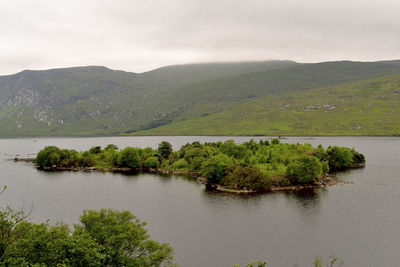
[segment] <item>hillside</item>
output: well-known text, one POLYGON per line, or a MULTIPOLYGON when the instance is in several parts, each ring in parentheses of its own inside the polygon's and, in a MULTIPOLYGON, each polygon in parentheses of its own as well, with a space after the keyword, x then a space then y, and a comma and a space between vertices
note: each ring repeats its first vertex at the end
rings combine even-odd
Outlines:
POLYGON ((194 84, 168 92, 160 98, 157 98, 156 109, 161 113, 167 114, 172 111, 171 115, 163 118, 164 122, 178 121, 205 116, 221 111, 249 99, 254 99, 265 96, 307 90, 365 80, 379 77, 387 75, 400 73, 398 61, 382 62, 361 62, 340 61, 312 64, 303 64, 292 67, 262 72, 257 72, 194 84))
POLYGON ((301 92, 289 93, 265 97, 247 102, 219 113, 197 119, 183 121, 146 131, 137 132, 136 135, 400 135, 400 123, 398 119, 400 115, 400 75, 393 75, 366 81, 332 87, 315 89, 301 92))
POLYGON ((267 61, 261 62, 196 64, 164 67, 156 70, 139 74, 111 70, 107 68, 94 66, 47 70, 43 71, 25 71, 12 75, 0 76, 0 136, 47 135, 108 135, 141 128, 164 115, 153 110, 153 103, 158 103, 155 99, 165 92, 193 83, 210 79, 228 77, 255 71, 263 71, 292 66, 298 64, 291 61, 267 61))
MULTIPOLYGON (((311 64, 299 64, 292 61, 266 61, 262 62, 194 64, 170 66, 143 73, 134 73, 112 70, 105 67, 94 66, 47 70, 43 71, 25 71, 12 75, 0 76, 0 136, 20 136, 33 135, 51 136, 74 135, 110 135, 130 133, 141 134, 167 133, 204 134, 259 134, 264 132, 264 128, 254 128, 252 121, 253 107, 261 119, 263 112, 271 113, 271 108, 258 112, 260 104, 270 100, 278 101, 284 96, 301 97, 310 90, 372 79, 388 75, 400 73, 400 61, 364 62, 354 62, 346 61, 311 64), (224 116, 233 116, 235 124, 238 118, 250 118, 242 121, 243 125, 237 128, 224 128, 224 121, 215 126, 193 127, 199 123, 211 124, 224 116), (177 125, 182 125, 182 129, 175 129, 177 125), (147 129, 155 129, 147 132, 141 130, 147 129), (239 117, 242 113, 247 115, 239 117)), ((270 132, 281 134, 296 134, 288 125, 270 132)), ((275 119, 283 115, 276 111, 275 119)), ((279 121, 284 124, 288 122, 279 121)))

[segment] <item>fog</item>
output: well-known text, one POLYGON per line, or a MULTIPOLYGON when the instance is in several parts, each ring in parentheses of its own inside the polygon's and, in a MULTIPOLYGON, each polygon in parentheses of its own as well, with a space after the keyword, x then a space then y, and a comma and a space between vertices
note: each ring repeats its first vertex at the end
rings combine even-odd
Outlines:
POLYGON ((312 62, 338 60, 353 60, 368 61, 400 58, 400 35, 396 33, 400 27, 400 17, 397 13, 400 8, 400 2, 392 0, 366 0, 362 1, 346 0, 325 1, 317 0, 202 0, 137 1, 123 0, 114 1, 110 0, 63 1, 57 0, 16 0, 0 2, 0 74, 10 74, 26 69, 43 69, 84 65, 103 65, 111 68, 137 72, 141 72, 166 65, 198 62, 282 59, 289 59, 301 62, 312 62))

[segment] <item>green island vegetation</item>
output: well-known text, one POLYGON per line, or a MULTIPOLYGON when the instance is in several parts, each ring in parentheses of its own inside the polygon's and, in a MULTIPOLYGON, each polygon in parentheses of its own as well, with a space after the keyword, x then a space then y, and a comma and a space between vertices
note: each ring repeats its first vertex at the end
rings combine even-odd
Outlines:
POLYGON ((75 266, 133 266, 137 267, 158 266, 177 266, 173 261, 173 250, 171 246, 159 243, 150 239, 144 224, 128 211, 117 211, 109 209, 93 210, 86 210, 80 218, 80 224, 74 226, 73 232, 67 224, 32 223, 27 220, 27 215, 21 210, 14 210, 9 207, 0 209, 0 266, 30 266, 35 267, 56 266, 60 267, 75 266))
POLYGON ((281 143, 279 139, 257 141, 251 140, 242 144, 237 144, 232 140, 221 142, 200 143, 196 142, 182 146, 178 151, 173 151, 171 144, 165 141, 161 142, 157 149, 127 147, 121 150, 111 144, 103 149, 98 146, 93 147, 86 151, 80 152, 73 150, 63 149, 53 146, 47 146, 38 153, 35 161, 39 168, 53 170, 78 170, 82 169, 97 170, 135 170, 170 173, 187 173, 194 176, 211 188, 231 192, 263 192, 285 188, 305 186, 323 186, 332 181, 331 173, 349 168, 362 167, 366 164, 364 156, 353 149, 335 146, 330 146, 326 149, 320 145, 316 148, 308 144, 291 144, 281 143))

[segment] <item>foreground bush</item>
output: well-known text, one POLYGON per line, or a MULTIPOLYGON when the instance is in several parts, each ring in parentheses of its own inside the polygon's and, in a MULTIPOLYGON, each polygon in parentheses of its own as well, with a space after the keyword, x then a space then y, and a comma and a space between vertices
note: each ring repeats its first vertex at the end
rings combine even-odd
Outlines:
POLYGON ((128 211, 119 211, 103 209, 98 211, 92 210, 85 211, 80 220, 81 224, 75 226, 75 230, 71 231, 67 225, 61 224, 53 226, 46 223, 37 224, 26 221, 24 213, 7 208, 0 210, 0 266, 122 266, 173 266, 173 249, 168 245, 159 243, 149 239, 144 223, 140 221, 128 211))

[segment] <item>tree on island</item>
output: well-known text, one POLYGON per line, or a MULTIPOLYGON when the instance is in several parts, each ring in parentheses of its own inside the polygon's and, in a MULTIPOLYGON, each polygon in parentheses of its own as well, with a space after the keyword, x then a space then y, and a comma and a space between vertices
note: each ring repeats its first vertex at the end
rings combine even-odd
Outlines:
POLYGON ((128 147, 121 151, 118 157, 118 161, 117 162, 120 167, 129 168, 134 169, 139 168, 139 156, 138 151, 136 148, 128 147))
POLYGON ((288 165, 287 170, 287 174, 294 179, 300 183, 311 183, 320 180, 322 173, 323 175, 322 169, 322 165, 316 157, 312 156, 302 155, 297 159, 293 162, 288 165))
POLYGON ((172 146, 169 142, 165 141, 163 141, 159 144, 158 148, 158 152, 161 156, 163 159, 167 159, 172 153, 172 146))

